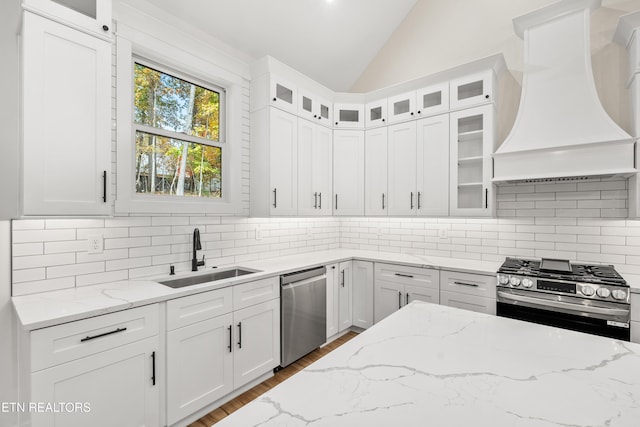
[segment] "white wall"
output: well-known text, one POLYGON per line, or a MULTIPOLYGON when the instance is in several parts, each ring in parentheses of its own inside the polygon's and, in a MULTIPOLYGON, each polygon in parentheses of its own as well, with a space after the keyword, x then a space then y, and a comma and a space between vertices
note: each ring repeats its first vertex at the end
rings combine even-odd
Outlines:
MULTIPOLYGON (((10 301, 11 293, 11 254, 10 250, 11 226, 10 221, 0 221, 0 402, 18 402, 17 383, 17 356, 16 351, 17 347, 15 329, 16 331, 15 315, 10 301)), ((0 412, 0 427, 6 427, 16 425, 17 421, 17 414, 4 413, 0 412)))
MULTIPOLYGON (((419 0, 403 22, 372 61, 350 90, 356 92, 366 92, 443 70, 500 52, 504 54, 509 69, 517 80, 521 83, 523 66, 523 41, 516 36, 511 19, 557 1, 551 0, 419 0)), ((605 108, 612 118, 624 128, 630 130, 628 107, 628 96, 624 87, 626 65, 626 52, 624 48, 613 43, 612 38, 619 16, 640 9, 640 0, 602 0, 602 6, 592 14, 591 42, 592 60, 598 92, 605 108)))

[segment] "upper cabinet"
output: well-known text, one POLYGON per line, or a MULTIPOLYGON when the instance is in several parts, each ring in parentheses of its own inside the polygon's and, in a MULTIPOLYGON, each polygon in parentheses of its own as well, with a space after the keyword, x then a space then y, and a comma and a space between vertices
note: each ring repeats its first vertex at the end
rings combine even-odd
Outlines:
POLYGON ((486 71, 450 81, 450 105, 451 109, 457 109, 470 107, 489 102, 495 102, 494 89, 496 86, 494 70, 488 70, 486 71))
POLYGON ((409 92, 388 98, 389 123, 396 123, 416 118, 416 92, 409 92))
POLYGON ((495 149, 496 124, 495 119, 495 108, 493 104, 481 106, 451 113, 450 118, 450 211, 452 215, 469 216, 492 216, 495 211, 495 192, 492 180, 492 159, 491 155, 495 149))
POLYGON ((334 104, 334 124, 337 129, 363 129, 365 124, 364 111, 364 104, 341 104, 334 104))
POLYGON ((298 119, 298 214, 303 215, 332 215, 332 165, 333 133, 331 129, 326 128, 308 120, 298 119))
POLYGON ((443 83, 423 88, 417 91, 416 93, 417 117, 425 117, 449 111, 449 85, 448 81, 443 83))
POLYGON ((388 123, 387 116, 387 98, 380 100, 372 102, 366 104, 365 109, 365 124, 367 128, 372 128, 386 125, 388 123))
POLYGON ((91 33, 103 37, 111 38, 111 30, 112 4, 111 0, 85 0, 81 1, 75 0, 24 0, 22 2, 24 9, 37 13, 76 29, 91 33))
POLYGON ((298 114, 297 105, 298 99, 297 88, 291 83, 276 76, 271 75, 269 84, 270 96, 270 104, 275 107, 293 114, 298 114))
POLYGON ((335 130, 334 134, 333 155, 333 189, 334 193, 333 210, 333 215, 355 216, 364 214, 364 195, 365 181, 364 160, 365 154, 364 131, 350 130, 335 130))
POLYGON ((301 89, 299 90, 298 111, 298 116, 318 123, 324 126, 332 127, 333 109, 330 102, 306 90, 301 89))
MULTIPOLYGON (((23 189, 23 215, 106 215, 110 213, 111 141, 111 43, 29 12, 25 10, 22 28, 22 50, 23 72, 22 77, 23 189)), ((33 1, 34 4, 47 5, 53 2, 33 1)))

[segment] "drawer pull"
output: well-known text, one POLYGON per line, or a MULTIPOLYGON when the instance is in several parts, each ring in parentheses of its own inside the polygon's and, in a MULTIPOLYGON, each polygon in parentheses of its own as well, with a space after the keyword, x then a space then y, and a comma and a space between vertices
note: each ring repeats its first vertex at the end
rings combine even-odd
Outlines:
POLYGON ((398 308, 399 310, 402 306, 402 292, 399 291, 398 294, 398 308))
POLYGON ((232 352, 232 327, 230 324, 228 328, 229 336, 229 341, 228 348, 229 352, 232 352))
POLYGON ((127 330, 126 326, 125 328, 118 328, 112 331, 93 336, 88 336, 79 340, 82 342, 90 341, 91 340, 102 337, 117 333, 122 332, 127 330))
POLYGON ((394 273, 396 276, 410 278, 414 278, 414 276, 413 275, 398 273, 394 273))
POLYGON ((452 282, 456 285, 459 285, 472 287, 476 287, 480 286, 478 284, 470 283, 456 281, 452 282))
POLYGON ((409 304, 409 294, 407 291, 406 296, 406 304, 409 304))
POLYGON ((238 339, 238 343, 237 343, 239 348, 241 349, 242 347, 242 326, 240 321, 237 326, 238 328, 238 333, 239 337, 238 339))
POLYGON ((155 351, 153 351, 151 355, 152 361, 152 375, 151 379, 152 381, 152 385, 155 386, 156 384, 156 362, 155 351))

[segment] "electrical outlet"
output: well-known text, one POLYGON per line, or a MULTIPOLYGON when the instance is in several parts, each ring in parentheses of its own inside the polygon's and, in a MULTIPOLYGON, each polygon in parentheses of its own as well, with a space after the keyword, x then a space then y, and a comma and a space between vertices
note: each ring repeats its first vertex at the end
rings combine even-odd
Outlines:
POLYGON ((91 254, 98 254, 103 252, 103 236, 101 235, 92 235, 88 236, 88 253, 91 254))
POLYGON ((442 239, 447 239, 448 237, 448 229, 444 227, 438 229, 438 237, 442 239))

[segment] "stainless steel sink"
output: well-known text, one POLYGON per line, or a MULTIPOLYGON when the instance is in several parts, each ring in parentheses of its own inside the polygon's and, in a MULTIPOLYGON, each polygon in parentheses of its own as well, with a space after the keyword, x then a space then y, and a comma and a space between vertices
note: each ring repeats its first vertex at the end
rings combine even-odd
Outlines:
POLYGON ((204 274, 193 276, 176 279, 161 281, 159 283, 172 288, 178 288, 216 281, 245 275, 258 272, 260 271, 241 267, 229 268, 231 269, 218 270, 204 274))

